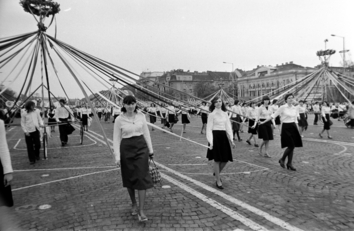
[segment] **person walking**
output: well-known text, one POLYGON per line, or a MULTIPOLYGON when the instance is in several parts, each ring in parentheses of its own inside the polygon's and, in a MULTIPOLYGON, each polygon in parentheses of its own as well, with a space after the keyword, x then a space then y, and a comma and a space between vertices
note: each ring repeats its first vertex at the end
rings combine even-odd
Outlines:
POLYGON ((149 156, 153 158, 153 149, 149 131, 144 113, 137 112, 136 97, 129 95, 124 97, 122 111, 124 113, 115 120, 113 139, 113 146, 116 163, 121 166, 121 172, 123 184, 123 187, 127 188, 132 204, 132 208, 131 215, 138 215, 139 221, 144 222, 148 220, 148 219, 144 212, 144 208, 146 195, 146 190, 153 187, 153 183, 149 171, 149 156), (135 194, 135 190, 138 190, 139 207, 138 209, 135 194))
POLYGON ((258 109, 258 111, 256 121, 252 128, 256 128, 257 123, 259 122, 258 126, 258 138, 263 140, 259 150, 259 155, 269 158, 271 158, 271 157, 268 153, 269 145, 269 141, 274 139, 273 136, 273 130, 272 126, 275 126, 271 123, 274 121, 266 120, 270 118, 273 113, 273 111, 269 104, 270 103, 270 99, 268 96, 264 96, 262 100, 261 105, 258 109), (262 151, 263 145, 265 148, 265 152, 263 155, 262 151))
POLYGON ((42 119, 40 115, 40 111, 37 109, 35 109, 35 103, 32 101, 28 101, 25 106, 25 109, 21 111, 21 126, 25 134, 25 138, 29 160, 31 165, 35 164, 35 162, 40 160, 40 150, 41 146, 40 139, 40 132, 39 132, 41 127, 45 127, 42 119))
POLYGON ((231 108, 232 112, 230 115, 230 119, 232 124, 233 138, 233 140, 236 140, 235 134, 236 134, 239 142, 243 140, 240 137, 239 133, 242 120, 241 118, 242 112, 241 107, 239 104, 239 100, 235 100, 234 103, 234 104, 231 108))
POLYGON ((110 120, 111 112, 111 108, 108 106, 104 109, 105 117, 104 121, 106 122, 110 120))
POLYGON ((183 133, 186 133, 186 125, 190 123, 190 119, 191 117, 189 113, 189 108, 185 107, 180 107, 180 109, 177 113, 177 114, 181 114, 181 123, 183 124, 183 128, 182 129, 183 133))
POLYGON ((209 109, 211 112, 208 117, 206 132, 206 135, 208 142, 207 158, 209 161, 214 160, 213 173, 216 179, 216 187, 219 189, 223 189, 222 182, 220 176, 221 172, 225 167, 228 161, 233 162, 232 151, 231 152, 230 142, 232 146, 235 149, 235 144, 233 140, 233 135, 231 127, 231 123, 226 111, 226 107, 222 101, 219 97, 215 97, 212 101, 209 109))
POLYGON ((172 105, 170 105, 167 107, 168 111, 168 122, 170 125, 169 130, 170 128, 170 132, 174 132, 173 131, 172 129, 174 125, 177 121, 176 118, 177 118, 175 106, 174 108, 174 105, 170 104, 172 105))
POLYGON ((350 121, 349 119, 348 125, 349 127, 354 128, 354 100, 350 105, 349 103, 348 110, 348 114, 350 121))
MULTIPOLYGON (((73 116, 73 113, 71 109, 67 106, 65 105, 66 103, 64 99, 60 99, 59 101, 60 105, 61 106, 56 109, 55 117, 58 123, 60 123, 59 128, 61 144, 63 146, 67 145, 68 141, 68 135, 66 130, 67 128, 68 122, 70 118, 74 123, 75 119, 73 116)), ((82 116, 83 119, 85 114, 84 115, 83 113, 82 116)), ((83 110, 82 110, 82 113, 85 111, 83 110)))
MULTIPOLYGON (((157 109, 155 104, 153 103, 151 103, 150 108, 149 106, 147 110, 149 114, 149 117, 150 123, 154 124, 157 120, 157 109)), ((152 127, 151 130, 154 131, 154 127, 152 127)))
POLYGON ((201 134, 204 134, 204 130, 205 132, 208 117, 208 113, 209 109, 206 102, 202 102, 202 104, 199 109, 198 114, 200 113, 202 122, 201 134))
POLYGON ((51 132, 55 132, 55 129, 56 119, 54 118, 55 114, 55 110, 54 106, 50 106, 49 110, 47 110, 48 124, 50 126, 51 130, 51 132))
POLYGON ((250 145, 252 145, 251 143, 251 139, 253 138, 255 147, 259 147, 257 143, 255 135, 257 134, 257 131, 258 127, 256 122, 256 128, 253 128, 253 125, 255 125, 255 121, 257 117, 257 109, 254 107, 256 106, 255 102, 251 102, 250 105, 251 107, 248 109, 246 117, 248 118, 248 133, 251 134, 249 138, 245 141, 250 145))
POLYGON ((119 107, 114 106, 113 111, 112 115, 113 113, 113 121, 112 122, 114 123, 116 119, 121 113, 121 108, 119 107))
POLYGON ((329 132, 331 124, 330 116, 331 112, 331 108, 329 103, 326 101, 325 100, 322 104, 321 111, 322 119, 324 124, 323 129, 319 134, 320 138, 323 138, 322 134, 325 130, 327 132, 328 138, 328 139, 332 139, 329 132))
POLYGON ((313 104, 313 107, 314 117, 315 115, 314 119, 314 123, 312 124, 317 125, 318 125, 318 122, 321 111, 320 112, 320 107, 318 102, 315 102, 314 106, 313 104))
POLYGON ((296 106, 298 110, 300 118, 299 116, 298 126, 300 127, 300 134, 302 138, 303 136, 303 132, 307 130, 308 125, 307 118, 307 108, 304 101, 302 100, 300 100, 298 106, 296 106))
POLYGON ((299 147, 303 147, 302 141, 297 124, 300 117, 299 113, 298 108, 293 105, 294 98, 294 94, 288 94, 284 97, 286 104, 282 106, 269 118, 262 122, 266 123, 270 120, 275 118, 280 115, 281 120, 282 124, 281 129, 281 148, 286 148, 281 159, 279 161, 280 166, 285 169, 285 163, 286 157, 288 160, 286 166, 288 170, 296 171, 292 163, 294 151, 295 148, 299 147))

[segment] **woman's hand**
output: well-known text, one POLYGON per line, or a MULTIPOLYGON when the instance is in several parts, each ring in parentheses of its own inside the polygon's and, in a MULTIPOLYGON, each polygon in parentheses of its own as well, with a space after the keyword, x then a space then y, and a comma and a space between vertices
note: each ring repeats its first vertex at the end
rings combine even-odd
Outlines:
POLYGON ((232 141, 231 143, 232 145, 233 150, 236 146, 234 142, 232 141))
POLYGON ((149 156, 150 159, 153 159, 154 155, 154 153, 150 153, 149 156))
POLYGON ((26 137, 27 136, 30 136, 30 133, 29 132, 25 132, 26 137))
POLYGON ((115 162, 118 168, 119 167, 121 166, 120 160, 116 160, 115 162))
POLYGON ((4 177, 4 186, 6 187, 11 185, 11 181, 13 180, 13 174, 11 173, 7 173, 9 174, 5 174, 4 177))
POLYGON ((213 145, 209 145, 209 149, 212 150, 213 149, 213 145))

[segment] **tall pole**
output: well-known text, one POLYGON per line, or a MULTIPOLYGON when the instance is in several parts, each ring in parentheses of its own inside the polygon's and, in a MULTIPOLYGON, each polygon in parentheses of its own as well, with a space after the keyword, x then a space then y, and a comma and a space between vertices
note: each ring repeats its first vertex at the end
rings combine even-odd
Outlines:
POLYGON ((345 52, 346 54, 345 45, 345 37, 343 37, 343 74, 345 74, 346 67, 345 66, 346 59, 345 58, 345 52))
POLYGON ((233 98, 235 98, 235 87, 234 78, 232 74, 234 70, 234 64, 230 62, 222 62, 225 64, 231 64, 232 66, 232 70, 230 74, 231 74, 232 84, 233 98))

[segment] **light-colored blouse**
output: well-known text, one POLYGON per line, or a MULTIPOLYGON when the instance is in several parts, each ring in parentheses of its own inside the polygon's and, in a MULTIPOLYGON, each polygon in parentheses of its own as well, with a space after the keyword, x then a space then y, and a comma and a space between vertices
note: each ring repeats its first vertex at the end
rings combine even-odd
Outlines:
POLYGON ((258 108, 257 119, 257 120, 262 119, 268 119, 273 113, 272 107, 269 105, 268 104, 268 109, 263 105, 262 105, 258 108))
POLYGON ((279 108, 272 116, 273 119, 277 117, 278 116, 280 116, 282 124, 283 123, 298 123, 299 113, 298 107, 296 107, 292 105, 289 108, 288 104, 286 104, 279 107, 279 108))
MULTIPOLYGON (((1 163, 3 167, 3 174, 5 174, 12 173, 13 171, 12 167, 10 154, 7 143, 6 138, 6 133, 5 128, 4 121, 0 119, 0 157, 1 163)), ((0 182, 2 185, 3 183, 4 182, 0 182)))
POLYGON ((116 161, 120 161, 120 148, 121 140, 125 138, 131 138, 129 137, 139 136, 143 135, 147 144, 150 153, 153 153, 153 151, 151 139, 149 131, 146 120, 145 115, 140 112, 136 113, 134 119, 129 119, 126 115, 125 113, 120 116, 115 120, 113 137, 113 145, 114 153, 116 161))
POLYGON ((252 109, 254 108, 249 108, 247 112, 247 117, 251 119, 256 119, 257 117, 257 109, 256 108, 252 109))
POLYGON ((330 114, 331 112, 331 111, 330 107, 324 106, 322 106, 321 111, 322 116, 325 117, 325 114, 330 114))
POLYGON ((305 113, 307 109, 306 110, 306 105, 300 106, 302 105, 299 105, 297 106, 299 113, 305 113))
POLYGON ((220 109, 214 109, 214 111, 210 113, 209 114, 207 123, 206 132, 207 139, 210 145, 213 145, 213 136, 212 131, 215 130, 219 130, 226 131, 227 134, 230 140, 233 140, 233 135, 231 125, 231 123, 228 116, 226 112, 225 112, 220 109))

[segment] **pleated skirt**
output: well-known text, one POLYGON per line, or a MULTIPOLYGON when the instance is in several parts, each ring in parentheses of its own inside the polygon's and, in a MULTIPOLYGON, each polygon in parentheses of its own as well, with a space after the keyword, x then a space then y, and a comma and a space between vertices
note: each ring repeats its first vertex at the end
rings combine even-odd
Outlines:
POLYGON ((207 113, 201 113, 201 119, 203 124, 206 124, 207 123, 208 115, 207 113))
POLYGON ((253 135, 257 134, 258 127, 258 123, 255 128, 252 128, 253 124, 254 126, 255 120, 253 119, 249 119, 248 127, 249 125, 248 132, 250 134, 255 134, 253 135))
POLYGON ((155 123, 156 122, 156 118, 155 114, 151 114, 149 115, 150 121, 150 123, 155 123))
POLYGON ((303 145, 301 137, 297 127, 295 123, 284 123, 282 124, 281 133, 281 148, 290 147, 288 148, 303 147, 303 145))
POLYGON ((181 117, 182 123, 183 124, 189 124, 190 122, 188 118, 187 114, 182 114, 182 119, 181 117))
POLYGON ((212 130, 213 136, 213 148, 211 151, 208 147, 207 154, 208 161, 209 160, 213 160, 216 162, 229 162, 227 161, 233 162, 231 147, 227 136, 226 131, 216 130, 212 130))
POLYGON ((176 123, 175 118, 175 114, 168 114, 168 122, 173 124, 176 123))
POLYGON ((153 183, 151 177, 149 173, 149 150, 143 135, 122 139, 120 147, 121 159, 121 172, 123 184, 123 187, 139 190, 145 190, 153 187, 153 183))
MULTIPOLYGON (((272 125, 271 121, 268 121, 267 123, 259 125, 258 128, 258 137, 259 139, 268 140, 273 140, 273 132, 272 125)), ((265 121, 265 119, 260 119, 260 121, 265 121)))
POLYGON ((326 122, 322 116, 322 120, 324 125, 323 129, 326 130, 330 130, 330 115, 329 114, 325 114, 326 122))
POLYGON ((82 125, 88 125, 88 115, 86 114, 82 114, 82 125))
POLYGON ((305 113, 300 113, 300 118, 298 122, 298 125, 301 127, 305 127, 303 128, 307 129, 308 125, 307 119, 306 118, 305 113))
POLYGON ((14 205, 12 193, 11 186, 4 187, 4 180, 3 167, 1 161, 0 162, 0 181, 1 179, 0 186, 0 207, 2 206, 11 207, 14 205))
POLYGON ((234 131, 239 131, 240 129, 240 125, 241 121, 242 121, 240 116, 238 115, 235 117, 231 117, 230 121, 231 119, 231 123, 232 129, 234 131))

